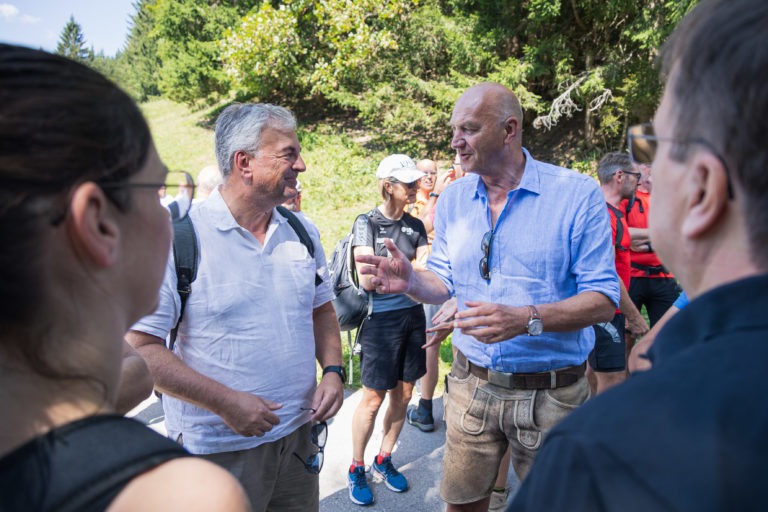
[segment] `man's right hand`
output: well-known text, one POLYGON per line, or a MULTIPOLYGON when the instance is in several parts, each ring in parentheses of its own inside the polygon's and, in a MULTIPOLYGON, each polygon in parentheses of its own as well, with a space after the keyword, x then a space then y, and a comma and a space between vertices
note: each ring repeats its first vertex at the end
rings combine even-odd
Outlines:
POLYGON ((393 241, 385 238, 384 243, 392 256, 387 258, 366 254, 362 254, 354 257, 357 262, 369 264, 359 269, 360 273, 375 276, 370 280, 374 286, 377 293, 382 294, 397 294, 408 293, 410 286, 410 280, 412 275, 413 269, 408 259, 398 250, 393 241))
POLYGON ((437 195, 441 194, 448 184, 450 184, 455 178, 455 170, 451 169, 438 177, 435 184, 433 191, 437 195))
POLYGON ((232 398, 222 405, 222 409, 216 412, 231 429, 240 435, 247 437, 260 437, 271 430, 273 426, 279 424, 280 418, 272 411, 282 408, 282 405, 247 392, 233 391, 232 398))

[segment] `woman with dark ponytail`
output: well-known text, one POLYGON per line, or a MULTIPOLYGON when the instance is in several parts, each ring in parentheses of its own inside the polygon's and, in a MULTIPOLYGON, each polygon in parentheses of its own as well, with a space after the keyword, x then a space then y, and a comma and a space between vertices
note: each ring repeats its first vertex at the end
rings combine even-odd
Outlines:
POLYGON ((147 124, 131 99, 107 79, 81 64, 40 51, 0 44, 0 425, 0 511, 65 510, 249 510, 249 506, 240 486, 229 474, 210 463, 193 458, 177 445, 136 422, 116 415, 124 334, 135 321, 153 310, 167 260, 171 234, 168 212, 159 204, 157 190, 164 184, 167 172, 155 150, 147 124))

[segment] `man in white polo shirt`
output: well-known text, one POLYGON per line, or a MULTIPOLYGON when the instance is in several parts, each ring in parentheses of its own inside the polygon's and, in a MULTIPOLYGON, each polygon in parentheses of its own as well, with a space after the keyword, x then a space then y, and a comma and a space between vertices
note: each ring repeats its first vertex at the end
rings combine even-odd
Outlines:
POLYGON ((339 328, 334 311, 324 253, 315 226, 305 217, 299 217, 314 246, 314 257, 285 217, 274 208, 297 194, 297 175, 307 169, 301 157, 294 116, 282 107, 265 104, 233 104, 222 112, 216 123, 216 155, 225 182, 190 213, 200 248, 197 274, 180 323, 173 353, 165 348, 166 337, 179 320, 180 307, 174 258, 170 257, 156 312, 134 325, 127 339, 148 362, 157 389, 162 391, 168 433, 190 451, 228 468, 240 481, 251 499, 254 511, 299 511, 318 510, 318 467, 305 462, 317 450, 311 443, 310 426, 336 414, 343 400, 343 371, 339 328), (322 381, 316 384, 316 359, 324 369, 322 381))

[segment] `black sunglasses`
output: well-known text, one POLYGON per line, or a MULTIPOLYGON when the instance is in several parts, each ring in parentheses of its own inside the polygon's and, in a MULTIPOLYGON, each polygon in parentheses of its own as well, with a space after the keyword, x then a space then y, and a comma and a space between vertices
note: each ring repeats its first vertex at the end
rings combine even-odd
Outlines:
POLYGON ((652 123, 643 123, 629 127, 627 135, 629 153, 632 160, 636 163, 650 165, 656 157, 659 141, 666 141, 678 144, 698 144, 705 147, 721 161, 726 173, 729 199, 733 199, 733 192, 730 175, 727 163, 720 153, 711 143, 704 139, 699 137, 691 138, 680 138, 656 136, 652 123))
POLYGON ((486 281, 490 281, 491 278, 490 273, 490 250, 494 235, 493 228, 484 234, 481 243, 481 249, 484 255, 479 264, 479 267, 481 275, 486 281))
POLYGON ((327 423, 323 421, 313 425, 310 432, 312 444, 318 449, 304 459, 295 452, 293 454, 302 462, 307 472, 314 474, 319 474, 323 466, 324 460, 324 449, 327 439, 327 423))
POLYGON ((639 172, 630 171, 622 170, 623 173, 627 175, 634 176, 639 181, 641 177, 643 175, 639 172))

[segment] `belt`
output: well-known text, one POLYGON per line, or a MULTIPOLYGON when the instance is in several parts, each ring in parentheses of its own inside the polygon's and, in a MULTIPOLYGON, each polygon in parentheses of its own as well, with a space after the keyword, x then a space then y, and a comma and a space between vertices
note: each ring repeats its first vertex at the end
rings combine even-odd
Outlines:
POLYGON ((466 366, 471 374, 494 385, 510 389, 553 389, 568 386, 574 384, 584 375, 586 367, 586 361, 578 366, 572 366, 544 372, 530 373, 515 373, 501 372, 478 366, 468 360, 462 352, 457 351, 457 360, 462 366, 466 366))
POLYGON ((649 266, 637 263, 632 262, 631 265, 632 268, 645 272, 646 277, 651 275, 655 275, 663 273, 669 273, 667 269, 663 265, 657 266, 649 266))

